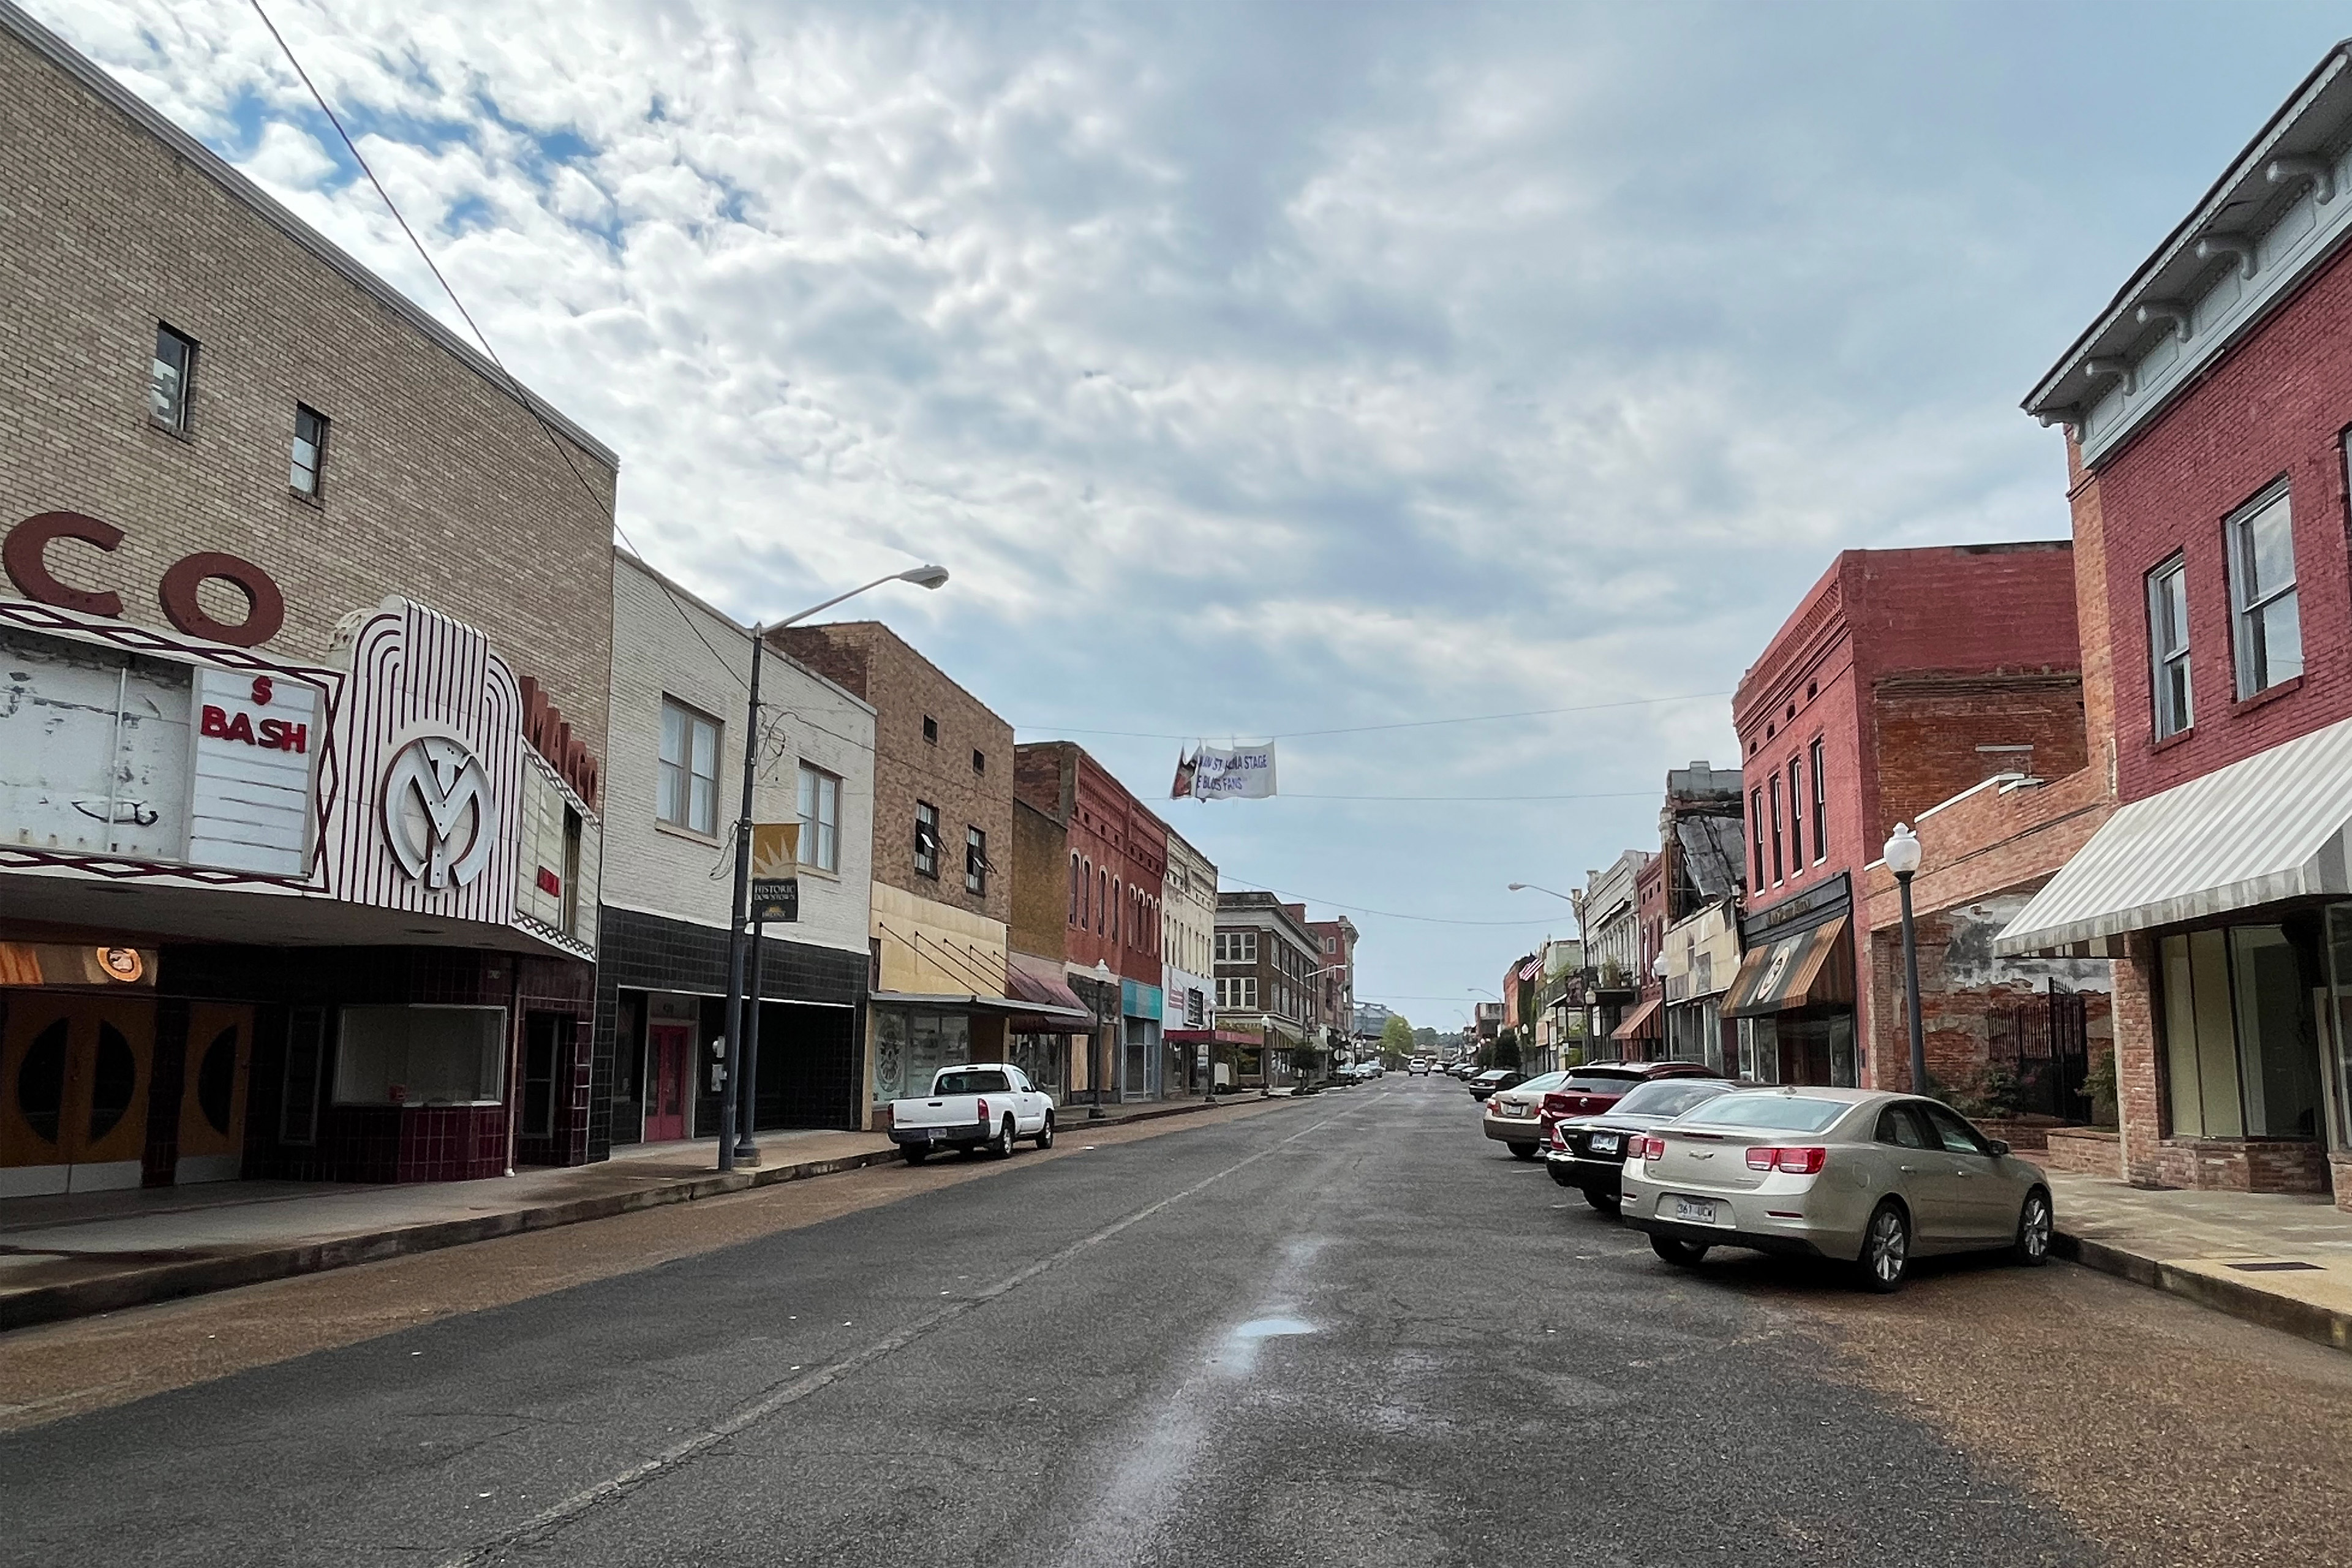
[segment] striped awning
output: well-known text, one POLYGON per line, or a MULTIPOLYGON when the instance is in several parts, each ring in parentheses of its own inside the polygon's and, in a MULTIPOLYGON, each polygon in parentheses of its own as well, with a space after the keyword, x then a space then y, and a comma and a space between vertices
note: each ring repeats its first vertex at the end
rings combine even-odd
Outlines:
POLYGON ((2352 895, 2347 870, 2346 827, 2352 820, 2352 721, 2347 720, 2118 809, 1996 938, 1995 953, 2009 956, 2063 951, 2132 931, 2201 920, 2293 899, 2352 895))
POLYGON ((1648 1039, 1660 1037, 1657 1017, 1663 999, 1654 997, 1644 1001, 1624 1016, 1608 1037, 1613 1040, 1648 1039))
POLYGON ((1806 930, 1752 948, 1745 956, 1723 1000, 1719 1015, 1727 1019, 1853 1001, 1853 967, 1850 958, 1842 963, 1831 962, 1845 951, 1840 942, 1847 929, 1847 917, 1840 916, 1806 930))

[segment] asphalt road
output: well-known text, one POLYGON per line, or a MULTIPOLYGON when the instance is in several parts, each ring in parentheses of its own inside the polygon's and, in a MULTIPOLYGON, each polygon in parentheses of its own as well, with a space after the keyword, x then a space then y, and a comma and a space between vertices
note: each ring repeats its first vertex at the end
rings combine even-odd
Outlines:
MULTIPOLYGON (((1020 1156, 982 1179, 913 1186, 906 1197, 623 1274, 448 1317, 0 1436, 0 1562, 240 1564, 1328 1563, 2084 1563, 2109 1561, 2108 1547, 1980 1435, 1853 1350, 1839 1321, 1878 1307, 1815 1275, 1670 1272, 1631 1235, 1481 1138, 1454 1082, 1391 1077, 1370 1086, 1154 1138, 1020 1156)), ((2003 1300, 2080 1271, 1967 1268, 1925 1285, 2003 1300)), ((2340 1400, 2330 1363, 2292 1363, 2293 1386, 2340 1400)), ((255 1310, 299 1312, 299 1293, 254 1294, 255 1310)))

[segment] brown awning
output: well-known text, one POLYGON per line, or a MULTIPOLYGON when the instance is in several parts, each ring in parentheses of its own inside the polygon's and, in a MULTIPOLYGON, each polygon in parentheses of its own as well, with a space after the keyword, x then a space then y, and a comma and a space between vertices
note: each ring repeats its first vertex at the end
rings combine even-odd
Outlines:
POLYGON ((1057 973, 1058 965, 1017 953, 1009 953, 1006 974, 1007 997, 1034 1008, 1007 1016, 1007 1030, 1018 1034, 1090 1034, 1096 1024, 1094 1014, 1057 973))
POLYGON ((1853 979, 1847 917, 1840 916, 1818 926, 1756 947, 1747 953, 1725 996, 1719 1014, 1726 1018, 1754 1016, 1818 1005, 1853 1003, 1853 979))
POLYGON ((1658 1037, 1657 1021, 1663 999, 1654 997, 1643 1002, 1623 1017, 1608 1037, 1613 1040, 1646 1039, 1658 1037))

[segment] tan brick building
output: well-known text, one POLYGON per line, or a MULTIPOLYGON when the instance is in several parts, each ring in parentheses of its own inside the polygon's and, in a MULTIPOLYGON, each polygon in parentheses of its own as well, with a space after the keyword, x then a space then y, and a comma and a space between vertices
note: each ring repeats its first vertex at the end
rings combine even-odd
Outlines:
POLYGON ((869 1104, 877 1109, 928 1079, 938 1065, 969 1059, 1003 1060, 1009 1045, 1005 1023, 1023 1010, 1008 994, 1008 926, 1013 917, 1013 727, 888 628, 871 621, 792 626, 775 634, 774 642, 803 665, 872 705, 876 714, 870 956, 869 1104))
POLYGON ((0 626, 14 696, 0 742, 0 1195, 257 1174, 386 1180, 478 1175, 598 1156, 589 1019, 611 637, 614 456, 61 42, 0 0, 0 626))

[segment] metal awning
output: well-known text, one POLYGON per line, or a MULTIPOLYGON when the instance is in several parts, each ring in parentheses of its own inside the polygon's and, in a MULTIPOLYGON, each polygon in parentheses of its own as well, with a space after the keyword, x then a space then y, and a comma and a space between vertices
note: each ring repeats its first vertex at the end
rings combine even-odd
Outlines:
POLYGON ((1646 1027, 1655 1020, 1661 1007, 1663 999, 1654 997, 1643 1002, 1622 1018, 1608 1037, 1613 1040, 1624 1040, 1656 1037, 1658 1031, 1654 1027, 1646 1027))
POLYGON ((1721 1004, 1720 1016, 1729 1018, 1762 1016, 1810 1006, 1853 1002, 1853 963, 1832 961, 1848 951, 1843 941, 1848 927, 1847 917, 1840 916, 1821 924, 1752 948, 1745 956, 1721 1004))
POLYGON ((2352 820, 2352 721, 2346 720, 2118 809, 1996 938, 1995 953, 2009 956, 2059 951, 2132 931, 2201 920, 2293 899, 2352 895, 2347 870, 2346 827, 2352 820))
MULTIPOLYGON (((922 994, 875 992, 866 998, 874 1005, 958 1013, 982 1016, 1013 1016, 1080 1024, 1080 1033, 1092 1026, 1095 1016, 1087 1010, 1046 1005, 1023 999, 961 994, 922 994)), ((1028 1032, 1058 1032, 1043 1026, 1028 1032)))
POLYGON ((1019 1034, 1090 1034, 1096 1024, 1095 1015, 1057 973, 1058 966, 1043 960, 1029 960, 1026 954, 1008 953, 1007 994, 1029 1005, 1027 1010, 1009 1017, 1007 1027, 1019 1034))

